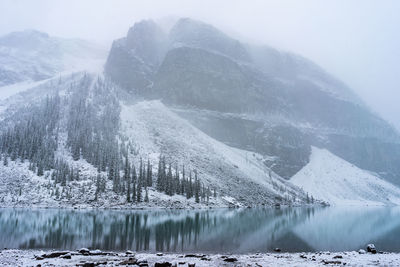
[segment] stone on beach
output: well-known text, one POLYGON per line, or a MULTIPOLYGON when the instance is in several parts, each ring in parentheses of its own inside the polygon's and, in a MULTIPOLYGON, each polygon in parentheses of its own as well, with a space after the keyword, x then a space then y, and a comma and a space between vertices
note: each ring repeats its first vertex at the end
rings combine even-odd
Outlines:
POLYGON ((86 248, 82 248, 78 250, 79 253, 84 254, 90 254, 90 250, 86 248))
POLYGON ((367 252, 363 249, 359 249, 358 253, 360 254, 364 254, 367 252))
POLYGON ((55 252, 45 253, 47 254, 42 254, 41 257, 46 258, 54 258, 59 257, 63 255, 65 255, 69 253, 69 251, 53 251, 55 252))
POLYGON ((374 244, 368 244, 367 247, 367 251, 373 254, 376 254, 377 252, 374 244))

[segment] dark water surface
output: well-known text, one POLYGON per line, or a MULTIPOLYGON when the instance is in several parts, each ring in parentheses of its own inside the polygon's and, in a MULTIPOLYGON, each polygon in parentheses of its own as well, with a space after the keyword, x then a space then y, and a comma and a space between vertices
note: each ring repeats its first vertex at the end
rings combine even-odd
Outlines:
POLYGON ((315 251, 333 251, 356 250, 363 248, 369 243, 374 243, 378 250, 400 252, 400 207, 316 207, 312 208, 302 208, 228 209, 193 211, 179 210, 127 211, 93 210, 87 211, 52 209, 0 209, 0 247, 27 249, 76 249, 82 247, 105 250, 120 250, 186 252, 222 252, 242 253, 271 251, 276 247, 292 252, 315 251))

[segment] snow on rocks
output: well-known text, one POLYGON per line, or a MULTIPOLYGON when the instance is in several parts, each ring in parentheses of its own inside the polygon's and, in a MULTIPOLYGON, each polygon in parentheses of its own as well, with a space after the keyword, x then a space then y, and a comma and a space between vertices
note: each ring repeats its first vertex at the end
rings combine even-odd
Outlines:
POLYGON ((322 200, 334 205, 400 205, 400 189, 392 184, 383 180, 372 174, 355 166, 348 162, 336 156, 327 150, 313 147, 309 163, 289 180, 293 183, 302 188, 316 199, 322 200))
POLYGON ((374 244, 368 244, 367 247, 367 251, 373 254, 376 254, 377 252, 374 244))
POLYGON ((90 250, 89 252, 89 249, 85 248, 82 248, 78 250, 79 253, 84 254, 89 254, 90 250))
POLYGON ((304 253, 265 253, 224 255, 218 254, 204 255, 201 257, 187 257, 183 254, 170 253, 166 253, 161 256, 151 253, 138 253, 134 255, 128 255, 124 253, 120 253, 110 252, 99 255, 84 255, 71 252, 66 253, 72 258, 59 257, 45 258, 35 257, 35 255, 43 254, 45 251, 33 250, 2 250, 0 253, 0 266, 35 266, 39 264, 42 266, 91 266, 102 265, 111 266, 135 264, 141 266, 177 266, 181 265, 201 267, 210 266, 310 266, 333 265, 366 266, 400 266, 400 253, 370 254, 360 254, 354 251, 334 253, 326 252, 304 253))
POLYGON ((55 258, 66 255, 67 254, 69 254, 69 251, 53 251, 55 252, 46 253, 41 255, 42 258, 55 258))

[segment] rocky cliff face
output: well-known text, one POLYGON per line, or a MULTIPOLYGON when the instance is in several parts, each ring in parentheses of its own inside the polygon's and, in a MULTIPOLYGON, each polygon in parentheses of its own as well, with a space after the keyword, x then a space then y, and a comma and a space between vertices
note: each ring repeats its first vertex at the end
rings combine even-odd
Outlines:
POLYGON ((105 71, 116 83, 132 92, 144 92, 153 85, 154 76, 163 58, 167 48, 168 42, 167 35, 163 32, 159 26, 152 21, 141 21, 129 29, 127 37, 114 41, 105 66, 105 71))
POLYGON ((180 19, 168 33, 164 33, 153 21, 145 21, 135 24, 129 31, 127 37, 115 41, 109 55, 105 70, 106 75, 130 92, 148 99, 160 99, 188 121, 212 137, 232 146, 257 152, 269 157, 265 163, 281 176, 289 178, 307 164, 312 145, 326 148, 337 155, 361 168, 376 172, 393 183, 400 184, 400 137, 394 128, 370 111, 354 93, 344 84, 307 59, 290 53, 282 52, 266 46, 258 47, 242 43, 226 35, 210 25, 188 19, 180 19))

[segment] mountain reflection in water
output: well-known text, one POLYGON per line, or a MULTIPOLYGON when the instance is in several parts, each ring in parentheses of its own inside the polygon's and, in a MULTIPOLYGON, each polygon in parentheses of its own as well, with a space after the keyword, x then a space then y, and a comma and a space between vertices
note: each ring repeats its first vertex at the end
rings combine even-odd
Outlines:
POLYGON ((20 209, 0 209, 0 246, 10 248, 33 249, 76 249, 82 247, 106 250, 166 251, 173 252, 226 252, 239 253, 272 251, 274 247, 279 247, 284 251, 313 251, 328 250, 332 251, 357 250, 364 247, 368 243, 375 243, 379 250, 400 252, 400 240, 393 236, 400 236, 400 207, 309 207, 307 208, 285 208, 275 209, 271 208, 241 209, 193 210, 122 211, 100 210, 81 211, 77 210, 38 209, 34 210, 20 209))

